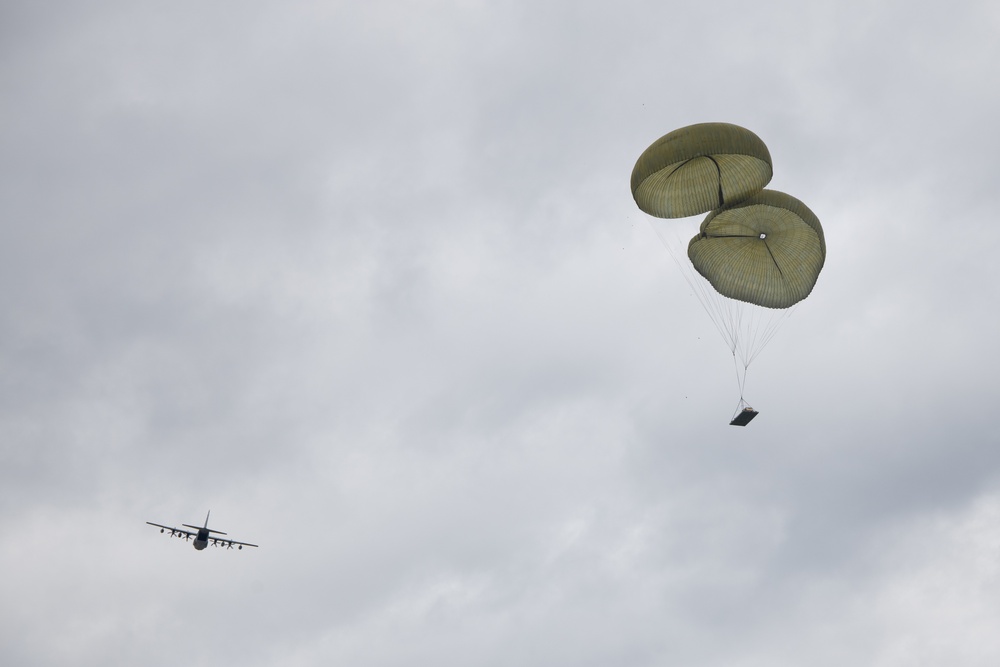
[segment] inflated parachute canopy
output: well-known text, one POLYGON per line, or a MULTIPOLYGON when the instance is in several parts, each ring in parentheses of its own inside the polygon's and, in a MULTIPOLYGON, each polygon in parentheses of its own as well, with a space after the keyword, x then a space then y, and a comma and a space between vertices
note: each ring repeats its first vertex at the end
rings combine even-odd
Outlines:
POLYGON ((710 213, 702 223, 699 234, 689 242, 688 255, 696 270, 710 282, 717 292, 727 297, 769 308, 787 308, 804 299, 811 291, 824 264, 826 251, 823 230, 817 217, 805 204, 786 194, 771 190, 764 190, 745 201, 710 213))
POLYGON ((651 215, 662 218, 678 218, 701 214, 736 203, 762 190, 772 177, 772 164, 768 149, 759 137, 745 128, 726 123, 703 123, 680 128, 660 138, 641 154, 632 172, 631 187, 634 198, 640 209, 651 215))

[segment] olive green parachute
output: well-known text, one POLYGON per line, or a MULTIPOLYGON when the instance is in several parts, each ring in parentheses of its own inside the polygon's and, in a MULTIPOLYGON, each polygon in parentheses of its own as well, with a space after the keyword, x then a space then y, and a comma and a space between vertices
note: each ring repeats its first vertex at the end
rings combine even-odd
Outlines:
POLYGON ((631 175, 631 191, 639 208, 656 219, 651 224, 732 353, 740 392, 740 403, 731 425, 744 425, 757 413, 743 401, 747 370, 797 304, 810 294, 825 263, 826 248, 823 230, 816 215, 800 201, 784 193, 764 189, 773 176, 769 150, 755 134, 739 126, 723 123, 704 123, 681 128, 662 136, 640 155, 631 175), (700 225, 691 216, 709 213, 700 225))
POLYGON ((811 292, 825 261, 825 240, 819 220, 805 204, 793 197, 773 190, 764 190, 743 201, 710 213, 701 224, 700 231, 688 244, 688 256, 695 269, 723 296, 768 308, 785 309, 802 300, 811 292))
POLYGON ((641 210, 658 218, 678 218, 701 214, 736 203, 762 190, 772 178, 772 165, 769 151, 761 139, 747 129, 729 123, 702 123, 680 128, 661 137, 641 154, 632 172, 631 187, 634 199, 641 210))

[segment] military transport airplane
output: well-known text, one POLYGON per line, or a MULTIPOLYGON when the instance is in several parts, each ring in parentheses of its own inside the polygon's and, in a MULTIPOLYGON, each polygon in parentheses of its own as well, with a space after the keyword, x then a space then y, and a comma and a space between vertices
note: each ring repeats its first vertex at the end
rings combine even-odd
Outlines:
POLYGON ((161 528, 161 532, 170 531, 170 536, 182 538, 187 541, 194 537, 193 547, 197 550, 202 550, 206 548, 210 542, 215 547, 224 546, 231 550, 235 544, 241 550, 243 546, 254 547, 258 547, 258 545, 240 542, 233 540, 212 537, 210 533, 221 535, 226 535, 226 533, 208 528, 209 510, 204 527, 193 526, 188 524, 181 524, 188 528, 193 528, 196 532, 179 529, 150 522, 145 523, 161 528))

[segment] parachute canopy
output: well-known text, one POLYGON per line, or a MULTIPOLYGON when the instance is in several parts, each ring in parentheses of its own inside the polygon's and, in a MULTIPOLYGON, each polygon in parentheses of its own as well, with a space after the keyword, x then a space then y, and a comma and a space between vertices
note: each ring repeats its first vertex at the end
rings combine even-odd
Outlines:
POLYGON ((631 187, 634 199, 641 210, 653 216, 663 218, 678 218, 701 214, 738 202, 762 190, 772 178, 772 165, 769 151, 761 139, 747 129, 729 123, 701 123, 674 130, 657 140, 640 155, 632 172, 631 187))
POLYGON ((723 296, 768 308, 781 309, 787 308, 804 299, 811 291, 824 264, 826 251, 823 230, 817 217, 805 204, 789 195, 771 190, 764 190, 743 201, 710 213, 701 224, 700 231, 688 244, 688 256, 696 270, 723 296))
POLYGON ((652 216, 671 220, 650 222, 732 352, 740 393, 740 403, 730 424, 743 427, 758 414, 743 398, 748 367, 799 302, 811 293, 826 259, 824 232, 816 215, 799 200, 780 192, 764 189, 773 176, 770 152, 757 135, 741 127, 725 123, 703 123, 681 128, 662 136, 640 155, 631 174, 631 191, 639 209, 652 216), (690 216, 709 213, 700 226, 690 216))

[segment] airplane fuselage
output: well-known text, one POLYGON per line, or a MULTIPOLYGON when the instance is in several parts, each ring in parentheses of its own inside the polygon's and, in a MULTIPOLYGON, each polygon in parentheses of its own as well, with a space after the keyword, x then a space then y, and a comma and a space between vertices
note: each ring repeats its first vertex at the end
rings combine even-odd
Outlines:
POLYGON ((208 545, 208 531, 204 529, 199 529, 196 537, 193 542, 194 548, 197 550, 201 550, 205 549, 208 545))

